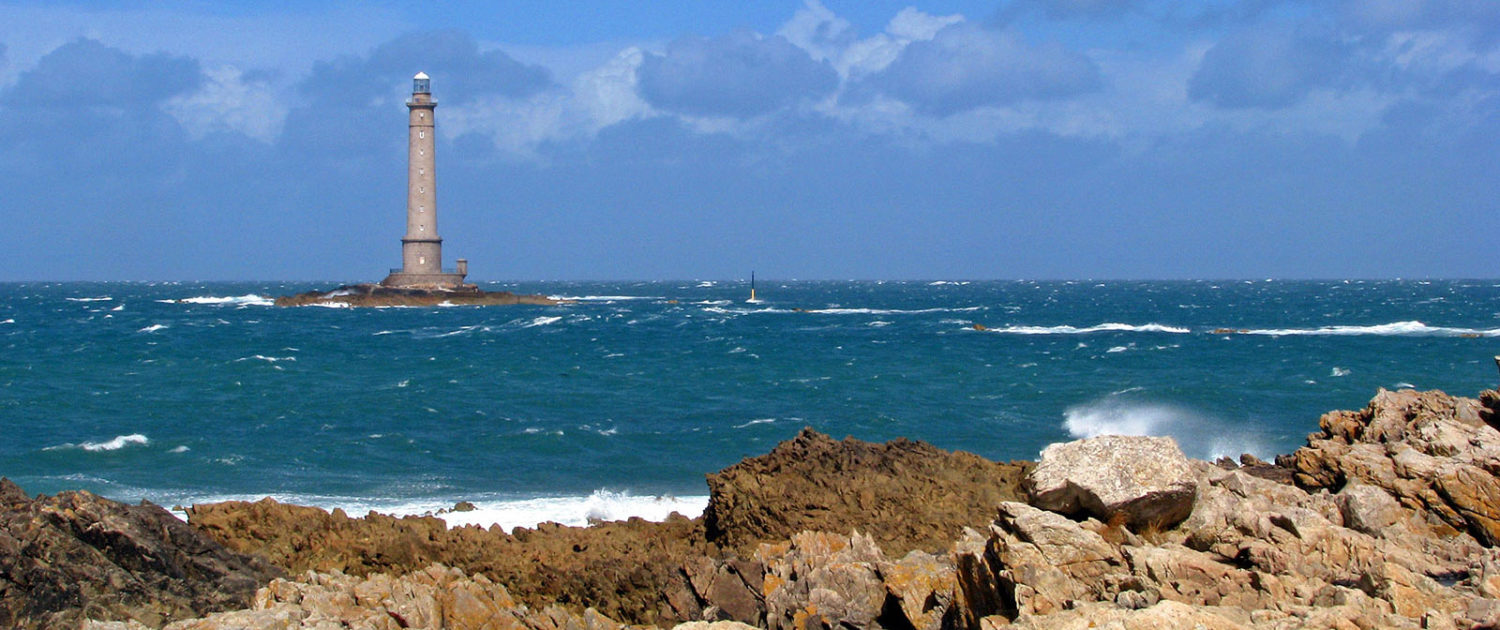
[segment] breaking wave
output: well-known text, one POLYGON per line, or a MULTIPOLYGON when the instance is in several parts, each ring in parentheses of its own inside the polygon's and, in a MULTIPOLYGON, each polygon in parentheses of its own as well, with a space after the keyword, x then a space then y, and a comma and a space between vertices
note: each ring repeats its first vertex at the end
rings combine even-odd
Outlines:
POLYGON ((1107 332, 1143 332, 1154 333, 1187 334, 1192 333, 1190 329, 1153 323, 1140 325, 1109 322, 1088 327, 1080 328, 1066 325, 1045 327, 1039 326, 1013 326, 990 328, 985 332, 1008 334, 1041 335, 1084 334, 1107 332))
POLYGON ((144 434, 130 434, 117 436, 110 440, 102 442, 85 442, 77 444, 70 443, 44 448, 48 451, 72 449, 80 449, 91 452, 115 451, 134 445, 147 445, 150 441, 144 434))
POLYGON ((238 296, 223 297, 213 296, 204 296, 184 298, 173 300, 158 300, 158 302, 167 303, 213 305, 260 306, 274 306, 274 300, 270 297, 252 294, 238 296))
POLYGON ((1267 329, 1252 329, 1237 331, 1241 334, 1265 335, 1272 336, 1315 335, 1343 336, 1360 335, 1395 336, 1491 336, 1500 335, 1500 329, 1482 329, 1430 326, 1418 321, 1402 321, 1385 324, 1358 326, 1343 325, 1312 328, 1267 329))

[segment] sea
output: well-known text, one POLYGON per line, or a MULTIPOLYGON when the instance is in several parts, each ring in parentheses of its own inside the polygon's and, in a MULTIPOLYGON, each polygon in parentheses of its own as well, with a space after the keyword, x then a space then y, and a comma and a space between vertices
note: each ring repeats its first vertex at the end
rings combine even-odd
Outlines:
POLYGON ((1500 281, 759 281, 754 302, 745 281, 489 283, 482 288, 551 295, 568 301, 558 306, 379 308, 274 307, 272 297, 336 286, 332 283, 0 283, 0 473, 33 494, 79 489, 128 502, 146 500, 177 510, 196 503, 263 498, 348 511, 438 515, 452 524, 516 526, 700 514, 707 501, 705 475, 770 450, 806 426, 839 438, 884 441, 901 436, 998 460, 1033 459, 1050 443, 1104 434, 1171 435, 1190 457, 1211 458, 1251 453, 1266 459, 1297 449, 1327 410, 1362 408, 1380 388, 1438 389, 1469 397, 1500 382, 1500 281), (447 511, 463 500, 476 510, 447 511))

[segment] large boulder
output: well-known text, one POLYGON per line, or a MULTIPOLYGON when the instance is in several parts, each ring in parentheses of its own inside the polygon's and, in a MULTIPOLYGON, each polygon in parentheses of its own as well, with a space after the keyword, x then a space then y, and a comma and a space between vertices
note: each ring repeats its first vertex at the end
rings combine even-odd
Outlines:
POLYGON ((33 498, 7 479, 0 479, 0 628, 76 628, 83 618, 136 620, 155 627, 170 621, 248 605, 256 589, 282 573, 259 559, 235 553, 195 531, 161 507, 145 502, 132 506, 80 491, 33 498))
POLYGON ((1100 436, 1092 438, 1050 445, 1042 452, 1040 461, 1025 480, 1033 506, 1067 515, 1087 514, 1105 521, 1121 518, 1132 528, 1169 528, 1186 518, 1192 509, 1196 482, 1192 465, 1170 437, 1100 436))
POLYGON ((945 451, 924 443, 901 438, 881 445, 849 438, 840 441, 806 428, 793 439, 780 444, 764 456, 749 458, 707 477, 711 495, 704 517, 708 539, 748 557, 759 543, 784 541, 801 531, 848 532, 855 529, 866 532, 887 552, 897 556, 914 549, 936 553, 945 552, 965 527, 982 527, 992 519, 996 505, 1004 501, 1021 500, 1020 481, 1029 465, 1022 463, 1001 464, 968 453, 945 451))

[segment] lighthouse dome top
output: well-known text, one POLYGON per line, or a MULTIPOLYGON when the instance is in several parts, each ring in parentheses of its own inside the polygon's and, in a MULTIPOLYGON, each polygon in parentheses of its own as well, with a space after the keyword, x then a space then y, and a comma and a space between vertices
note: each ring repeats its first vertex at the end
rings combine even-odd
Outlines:
POLYGON ((413 94, 430 94, 430 80, 428 76, 425 72, 420 72, 414 76, 413 85, 413 94))
POLYGON ((414 79, 419 80, 425 80, 431 78, 424 72, 418 72, 414 77, 414 79))

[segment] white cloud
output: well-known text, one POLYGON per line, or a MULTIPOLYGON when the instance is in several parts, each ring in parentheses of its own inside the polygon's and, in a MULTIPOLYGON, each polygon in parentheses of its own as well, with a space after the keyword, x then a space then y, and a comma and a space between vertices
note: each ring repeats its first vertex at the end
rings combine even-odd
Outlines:
POLYGON ((214 132, 236 132, 267 143, 273 142, 280 133, 288 111, 285 97, 279 94, 265 81, 246 81, 241 70, 231 65, 205 70, 207 79, 198 91, 172 99, 163 106, 196 140, 214 132))
POLYGON ((646 54, 635 46, 624 50, 602 66, 580 74, 572 83, 573 96, 578 106, 587 112, 590 128, 594 131, 627 120, 648 115, 653 110, 638 94, 638 71, 646 54))

